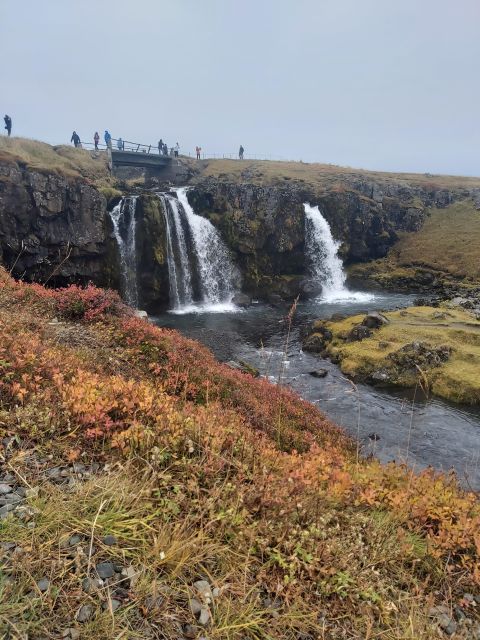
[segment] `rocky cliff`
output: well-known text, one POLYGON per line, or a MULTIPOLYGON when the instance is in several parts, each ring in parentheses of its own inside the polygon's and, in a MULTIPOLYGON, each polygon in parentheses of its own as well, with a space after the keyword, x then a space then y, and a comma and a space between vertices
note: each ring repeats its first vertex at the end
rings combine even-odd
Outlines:
POLYGON ((189 198, 197 213, 208 217, 220 230, 235 255, 243 274, 245 288, 256 295, 263 295, 268 291, 283 294, 296 294, 304 285, 306 270, 304 246, 305 239, 303 202, 318 205, 331 226, 333 235, 342 242, 340 253, 346 263, 362 262, 385 256, 392 245, 397 241, 399 232, 417 231, 422 227, 430 206, 444 207, 455 201, 469 197, 478 197, 478 189, 457 187, 449 188, 398 181, 372 180, 358 174, 344 176, 332 183, 315 185, 297 181, 263 185, 252 183, 250 174, 244 176, 245 181, 208 176, 197 179, 195 186, 189 193, 189 198))
POLYGON ((70 177, 54 172, 45 172, 27 167, 19 162, 0 162, 0 261, 17 276, 32 281, 44 282, 48 279, 58 285, 74 282, 85 283, 89 281, 104 285, 118 286, 118 267, 116 263, 116 249, 111 236, 111 229, 106 211, 106 199, 96 188, 80 177, 70 177))

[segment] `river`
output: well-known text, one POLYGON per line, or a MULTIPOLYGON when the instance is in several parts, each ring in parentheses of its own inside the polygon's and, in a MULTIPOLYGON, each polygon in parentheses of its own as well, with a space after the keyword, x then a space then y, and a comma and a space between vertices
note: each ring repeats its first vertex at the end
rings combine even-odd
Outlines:
POLYGON ((301 351, 301 330, 315 319, 328 317, 335 313, 354 314, 373 309, 388 309, 409 306, 414 296, 396 293, 376 292, 372 301, 366 302, 362 299, 333 302, 314 300, 299 303, 293 319, 287 351, 284 358, 287 331, 286 316, 289 309, 259 303, 243 310, 220 312, 201 311, 186 313, 165 313, 151 319, 158 325, 175 329, 209 347, 220 361, 245 360, 274 382, 289 385, 301 396, 314 404, 332 420, 343 427, 354 439, 358 438, 364 455, 374 454, 383 462, 394 460, 406 463, 417 471, 428 466, 447 472, 454 469, 464 487, 480 490, 480 410, 451 404, 435 398, 425 399, 419 390, 414 402, 410 391, 380 389, 360 384, 355 387, 342 374, 338 366, 315 355, 301 351), (315 378, 309 373, 320 368, 328 369, 326 378, 315 378))

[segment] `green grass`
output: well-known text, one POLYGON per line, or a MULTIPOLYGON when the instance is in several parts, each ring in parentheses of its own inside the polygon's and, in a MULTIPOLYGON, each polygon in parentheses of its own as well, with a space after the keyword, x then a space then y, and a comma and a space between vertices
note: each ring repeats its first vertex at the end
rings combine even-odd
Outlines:
POLYGON ((458 309, 437 309, 430 307, 412 307, 404 310, 385 313, 391 323, 373 331, 372 337, 356 342, 346 342, 345 339, 352 327, 362 322, 364 315, 353 316, 341 321, 327 323, 334 335, 334 340, 328 346, 328 351, 340 358, 341 368, 344 373, 356 379, 368 378, 374 371, 385 368, 391 370, 396 384, 400 386, 414 386, 418 380, 423 384, 427 383, 434 394, 454 402, 476 404, 480 403, 480 324, 469 312, 458 309), (389 354, 396 352, 404 346, 415 341, 428 343, 434 346, 447 345, 452 346, 452 353, 448 361, 440 366, 422 373, 418 372, 394 372, 389 354), (439 311, 443 317, 438 317, 439 311))
POLYGON ((404 234, 391 252, 389 257, 401 266, 416 265, 447 272, 455 276, 480 279, 480 214, 472 200, 467 200, 450 205, 443 209, 432 208, 422 228, 417 232, 404 234))

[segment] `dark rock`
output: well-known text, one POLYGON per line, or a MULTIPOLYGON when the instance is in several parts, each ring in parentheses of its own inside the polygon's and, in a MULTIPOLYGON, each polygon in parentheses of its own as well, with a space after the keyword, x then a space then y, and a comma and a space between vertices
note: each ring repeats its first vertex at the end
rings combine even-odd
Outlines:
POLYGON ((5 495, 10 493, 13 491, 13 487, 11 485, 4 483, 0 483, 0 495, 5 495))
POLYGON ((384 325, 389 324, 389 320, 382 314, 378 312, 371 312, 363 319, 362 324, 367 327, 371 329, 376 329, 384 325))
POLYGON ((251 305, 251 297, 243 293, 237 292, 239 293, 236 293, 232 300, 233 304, 239 307, 247 307, 251 305))
POLYGON ((323 369, 320 369, 309 372, 311 376, 318 378, 324 378, 328 375, 328 371, 329 370, 321 368, 323 369))
POLYGON ((333 322, 339 322, 344 320, 348 317, 344 314, 339 313, 335 313, 331 315, 330 320, 333 322))
POLYGON ((93 606, 88 604, 81 606, 76 615, 76 620, 79 622, 83 623, 87 622, 92 618, 94 611, 93 606))
POLYGON ((98 578, 89 578, 87 577, 82 580, 82 588, 86 593, 90 593, 94 592, 103 586, 103 581, 98 578))
POLYGON ((356 341, 360 341, 371 336, 373 332, 367 327, 362 324, 353 327, 347 336, 347 340, 350 342, 356 341))
POLYGON ((11 512, 15 509, 15 504, 10 503, 8 504, 3 505, 5 506, 0 507, 0 519, 4 518, 11 512))
POLYGON ((377 433, 373 432, 368 435, 368 438, 373 441, 377 441, 380 440, 380 436, 377 433))
POLYGON ((69 546, 76 546, 82 542, 83 541, 83 537, 82 536, 78 534, 74 534, 69 538, 68 543, 69 546))
POLYGON ((105 545, 110 546, 116 545, 118 542, 116 537, 112 535, 107 535, 102 540, 105 545))
POLYGON ((96 571, 99 577, 103 579, 110 578, 115 575, 115 571, 114 564, 110 562, 103 562, 96 565, 96 571))

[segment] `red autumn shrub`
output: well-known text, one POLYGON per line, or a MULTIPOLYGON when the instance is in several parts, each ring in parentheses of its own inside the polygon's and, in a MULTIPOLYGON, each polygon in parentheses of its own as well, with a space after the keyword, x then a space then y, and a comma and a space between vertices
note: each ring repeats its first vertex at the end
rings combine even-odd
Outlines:
POLYGON ((59 314, 64 318, 74 320, 83 320, 90 321, 98 319, 101 315, 106 314, 119 316, 128 314, 128 308, 123 302, 117 292, 109 289, 100 289, 90 284, 84 288, 74 285, 54 291, 54 296, 56 308, 59 314))

